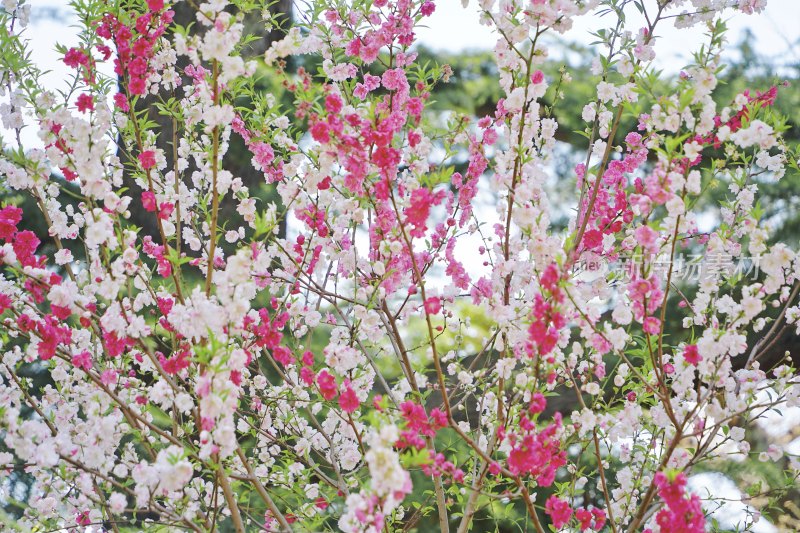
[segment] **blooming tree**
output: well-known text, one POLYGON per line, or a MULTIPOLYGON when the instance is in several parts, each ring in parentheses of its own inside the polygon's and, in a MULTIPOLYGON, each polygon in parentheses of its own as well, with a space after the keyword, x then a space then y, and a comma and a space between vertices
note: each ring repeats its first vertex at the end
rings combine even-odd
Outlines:
MULTIPOLYGON (((799 319, 800 259, 785 245, 771 243, 755 198, 759 180, 776 180, 797 161, 780 137, 784 121, 771 110, 777 88, 755 88, 726 103, 713 99, 724 36, 723 14, 761 12, 766 0, 481 0, 482 20, 497 31, 496 68, 504 95, 490 116, 475 118, 429 111, 434 87, 451 81, 448 67, 415 63, 415 29, 437 8, 432 0, 316 0, 264 58, 248 58, 244 15, 268 11, 263 0, 192 2, 197 20, 181 28, 165 0, 75 0, 81 23, 80 45, 62 51, 75 76, 65 93, 41 85, 42 73, 28 58, 25 29, 30 5, 5 0, 0 58, 5 136, 0 164, 3 186, 14 193, 0 208, 0 377, 0 478, 25 473, 32 484, 21 524, 118 530, 133 526, 192 530, 397 531, 428 521, 443 531, 469 531, 477 514, 499 502, 523 508, 527 530, 700 532, 708 525, 701 496, 686 490, 690 471, 721 455, 752 453, 744 432, 774 407, 798 405, 800 386, 789 363, 762 368, 761 359, 777 335, 799 319), (539 68, 548 57, 549 35, 568 33, 577 17, 591 17, 596 29, 596 97, 574 113, 585 120, 586 151, 570 182, 551 183, 557 123, 552 112, 571 78, 548 79, 539 68), (705 26, 708 38, 667 95, 652 93, 658 31, 705 26), (690 247, 706 256, 759 257, 759 275, 707 267, 692 299, 681 290, 673 257, 690 247), (281 202, 267 203, 226 168, 226 153, 237 136, 281 202), (574 190, 573 215, 567 229, 551 225, 548 189, 574 190), (158 229, 151 236, 129 222, 135 204, 150 213, 158 229), (278 80, 292 105, 254 89, 263 76, 278 80), (723 183, 731 194, 717 207, 703 202, 712 183, 723 183), (23 146, 22 128, 36 128, 44 148, 23 146), (701 231, 698 216, 712 209, 720 215, 712 230, 701 231), (168 118, 172 131, 159 131, 147 112, 168 118), (22 211, 13 198, 32 197, 39 211, 22 211), (620 131, 626 117, 638 119, 636 131, 620 131), (224 201, 235 202, 235 214, 219 216, 224 201), (290 223, 285 239, 276 231, 282 218, 290 223), (32 371, 45 372, 45 384, 34 385, 32 371), (568 410, 552 407, 562 397, 570 397, 568 410), (148 94, 156 109, 136 106, 148 94), (31 231, 35 221, 47 227, 47 235, 31 231), (670 319, 683 327, 665 334, 670 319), (629 27, 636 12, 645 26, 629 27)), ((783 463, 787 487, 796 481, 800 463, 771 448, 768 459, 783 463)))

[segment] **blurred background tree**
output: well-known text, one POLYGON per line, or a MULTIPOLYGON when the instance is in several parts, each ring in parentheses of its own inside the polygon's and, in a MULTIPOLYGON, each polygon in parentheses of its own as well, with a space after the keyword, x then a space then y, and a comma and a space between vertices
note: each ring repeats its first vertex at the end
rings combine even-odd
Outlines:
MULTIPOLYGON (((293 14, 292 0, 270 0, 264 13, 250 13, 244 17, 245 34, 250 37, 244 45, 243 57, 261 58, 272 43, 283 38, 291 25, 293 14)), ((263 202, 281 202, 273 187, 265 183, 263 173, 255 169, 251 163, 252 156, 240 135, 232 134, 230 140, 230 147, 223 159, 223 167, 239 178, 250 191, 252 196, 263 202)), ((163 90, 157 95, 150 94, 137 100, 137 111, 147 111, 149 119, 158 124, 156 131, 161 132, 156 145, 165 152, 168 169, 173 167, 173 137, 174 124, 173 117, 158 106, 171 98, 181 99, 183 93, 181 87, 171 93, 163 90)), ((130 207, 132 223, 142 228, 144 232, 154 237, 158 235, 155 218, 143 208, 136 193, 130 207)), ((187 1, 174 4, 172 8, 175 12, 174 24, 185 28, 197 24, 197 3, 187 1)), ((229 195, 220 204, 220 220, 241 219, 235 209, 236 201, 229 195)), ((131 191, 142 192, 127 172, 124 178, 131 191)), ((262 78, 259 88, 265 92, 271 92, 268 79, 262 78)), ((185 58, 178 57, 178 71, 182 72, 185 65, 185 58)), ((182 78, 183 86, 191 86, 189 77, 184 74, 182 78)), ((118 154, 121 160, 126 161, 125 150, 119 150, 118 154)), ((282 223, 280 235, 285 236, 286 226, 282 223)), ((190 167, 184 175, 190 175, 194 167, 190 167)))

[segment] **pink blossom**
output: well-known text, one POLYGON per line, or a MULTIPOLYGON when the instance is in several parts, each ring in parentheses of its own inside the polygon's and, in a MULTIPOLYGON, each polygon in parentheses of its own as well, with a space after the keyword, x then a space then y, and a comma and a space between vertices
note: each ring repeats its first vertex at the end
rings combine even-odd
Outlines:
POLYGON ((264 142, 258 142, 249 144, 250 149, 253 154, 254 163, 256 167, 262 170, 266 170, 269 165, 271 165, 275 158, 274 149, 268 144, 264 142))
POLYGON ((84 350, 78 354, 72 356, 72 363, 75 367, 83 369, 89 371, 92 367, 92 357, 89 352, 84 350))
POLYGON ((151 191, 144 191, 142 194, 142 204, 145 210, 149 212, 156 212, 156 199, 155 194, 151 191))
POLYGON ((0 238, 8 242, 17 231, 17 226, 22 218, 22 209, 14 206, 4 206, 0 211, 0 238))
POLYGON ((561 448, 561 442, 554 436, 561 426, 561 415, 557 412, 553 422, 540 430, 536 428, 532 421, 526 417, 522 418, 520 424, 522 435, 515 435, 517 440, 508 457, 508 468, 511 473, 519 476, 528 475, 534 478, 539 486, 549 486, 554 482, 556 470, 566 463, 566 454, 561 448))
POLYGON ((446 413, 438 408, 433 408, 430 413, 430 424, 431 428, 435 431, 444 427, 448 426, 448 421, 446 413))
POLYGON ((543 412, 546 406, 546 400, 543 394, 536 392, 532 397, 529 406, 528 410, 533 414, 537 414, 543 412))
POLYGON ((147 150, 140 153, 138 157, 141 165, 144 170, 148 170, 154 167, 156 163, 155 154, 154 150, 147 150))
POLYGON ((656 317, 646 317, 643 323, 643 328, 644 332, 650 335, 657 335, 660 333, 661 323, 660 319, 656 317))
POLYGON ((162 220, 169 220, 173 213, 175 208, 175 204, 171 202, 163 202, 159 204, 158 214, 158 218, 162 220))
POLYGON ((294 362, 294 358, 290 349, 284 346, 278 346, 273 349, 273 358, 284 366, 288 366, 294 362))
POLYGON ((79 112, 84 113, 87 111, 94 111, 94 97, 87 93, 83 93, 78 96, 76 103, 79 112))
POLYGON ((117 382, 117 371, 113 369, 107 369, 102 372, 100 377, 101 383, 107 387, 117 382))
POLYGON ((553 525, 557 530, 568 524, 572 515, 572 509, 567 501, 552 494, 547 500, 545 504, 545 512, 551 519, 553 525))
POLYGON ((63 62, 68 66, 73 68, 77 68, 80 66, 87 66, 89 62, 89 57, 86 51, 73 47, 68 50, 63 58, 63 62))
POLYGON ((331 400, 337 395, 337 388, 335 380, 333 376, 325 370, 323 370, 317 374, 317 384, 321 394, 325 400, 331 400))
POLYGON ((32 231, 27 230, 16 233, 13 239, 13 249, 20 263, 25 266, 33 266, 35 263, 35 259, 34 254, 40 243, 40 241, 32 231))
POLYGON ((103 335, 104 346, 106 351, 106 356, 113 358, 118 356, 123 353, 123 352, 128 345, 128 339, 124 337, 120 338, 115 332, 105 332, 103 335))
POLYGON ((325 107, 327 112, 331 114, 337 114, 341 111, 343 107, 343 103, 341 97, 337 94, 328 94, 325 99, 325 107))
POLYGON ((311 127, 310 131, 312 138, 316 141, 322 143, 326 143, 330 141, 330 136, 329 131, 330 129, 328 124, 324 122, 317 122, 311 127))
MULTIPOLYGON (((9 80, 24 80, 23 92, 11 91, 4 119, 17 122, 17 100, 34 105, 44 150, 21 146, 0 160, 3 184, 35 209, 0 207, 0 330, 7 334, 0 397, 6 400, 2 462, 23 465, 32 482, 30 508, 20 510, 52 529, 91 525, 109 516, 131 518, 129 507, 144 516, 232 523, 257 519, 248 508, 257 490, 241 476, 277 473, 285 487, 263 515, 263 529, 279 530, 284 519, 304 531, 328 523, 346 531, 380 531, 401 528, 399 510, 429 507, 437 484, 480 485, 481 502, 513 497, 524 483, 549 530, 603 531, 610 509, 594 507, 572 490, 583 474, 597 493, 598 474, 582 468, 618 439, 621 458, 636 453, 627 443, 635 434, 658 435, 664 465, 684 465, 683 439, 701 434, 710 407, 724 430, 733 416, 752 422, 763 386, 791 398, 793 368, 736 364, 763 335, 762 310, 774 307, 789 325, 796 323, 792 270, 798 255, 758 224, 758 189, 751 183, 732 188, 723 202, 702 186, 708 169, 735 175, 743 156, 776 177, 789 171, 782 124, 772 111, 778 87, 754 88, 721 102, 713 63, 653 86, 647 98, 634 103, 658 44, 651 29, 615 43, 614 73, 592 68, 600 94, 553 114, 542 100, 551 38, 520 43, 521 36, 570 30, 576 10, 566 0, 504 2, 485 23, 517 28, 509 38, 538 59, 526 76, 517 51, 504 42, 494 50, 494 65, 475 73, 419 64, 416 34, 436 8, 433 0, 375 0, 360 3, 312 2, 313 16, 271 46, 254 74, 246 20, 256 13, 252 1, 232 10, 212 1, 193 24, 172 30, 171 1, 145 0, 80 19, 83 44, 62 51, 64 63, 78 79, 76 91, 62 95, 31 75, 26 62, 10 66, 9 80), (683 306, 666 306, 667 280, 656 262, 658 250, 742 256, 749 247, 763 258, 763 277, 712 276, 688 292, 683 306), (475 76, 494 76, 498 101, 481 118, 460 112, 439 91, 446 83, 463 84, 475 76), (581 160, 553 189, 551 167, 561 161, 556 133, 579 117, 591 127, 581 160), (718 406, 716 394, 695 394, 696 408, 679 413, 683 428, 665 432, 661 402, 695 391, 724 390, 728 398, 718 406), (135 100, 159 91, 177 118, 167 125, 131 111, 135 100), (96 64, 108 61, 118 82, 111 115, 96 95, 108 93, 96 64), (706 209, 722 213, 723 224, 703 234, 698 226, 706 209), (260 78, 280 85, 281 98, 252 92, 260 78), (96 469, 133 485, 92 484, 96 469), (69 489, 60 502, 48 481, 66 476, 69 489), (664 104, 683 94, 697 96, 685 109, 664 104), (123 170, 108 142, 132 153, 123 170), (655 372, 648 372, 647 341, 659 352, 655 372), (151 215, 146 229, 128 214, 138 207, 151 215), (617 121, 619 108, 644 111, 630 121, 617 121), (688 346, 676 332, 681 323, 693 328, 688 346), (43 375, 40 387, 25 374, 33 364, 43 375), (262 184, 243 178, 248 165, 262 175, 262 184), (712 146, 720 161, 694 157, 712 146), (220 495, 229 473, 233 495, 220 495), (421 318, 433 319, 432 329, 416 327, 421 318), (711 349, 717 365, 700 364, 711 349), (250 152, 238 160, 234 143, 250 152)), ((698 497, 687 491, 687 472, 663 471, 652 460, 614 462, 604 480, 631 529, 700 533, 706 523, 698 497), (622 465, 647 486, 628 487, 615 470, 622 465)), ((449 515, 470 517, 451 486, 443 503, 449 515)), ((722 8, 680 18, 679 25, 702 25, 722 8)), ((738 11, 757 11, 765 0, 742 0, 738 11)), ((636 34, 629 21, 616 20, 622 33, 636 34)), ((696 449, 698 465, 713 451, 696 449)))
POLYGON ((697 345, 693 344, 691 345, 685 345, 683 352, 683 357, 686 362, 692 365, 696 366, 702 360, 702 356, 700 356, 697 345))
POLYGON ((411 197, 409 206, 405 210, 406 220, 412 227, 410 235, 414 237, 422 237, 427 228, 426 223, 434 198, 433 192, 425 188, 418 188, 413 191, 411 197))
POLYGON ((557 265, 554 263, 550 263, 545 269, 541 276, 540 281, 541 286, 548 291, 553 292, 559 280, 560 275, 559 274, 557 265))
POLYGON ((385 72, 382 77, 382 84, 386 89, 396 91, 407 91, 409 87, 405 72, 401 69, 390 69, 385 72))
POLYGON ((606 514, 602 509, 596 508, 589 509, 587 508, 580 508, 575 511, 575 516, 579 523, 580 530, 585 531, 591 528, 595 531, 601 531, 606 521, 606 514))
POLYGON ((141 57, 137 57, 130 62, 128 66, 128 71, 131 76, 140 77, 146 74, 148 65, 146 60, 141 57))
POLYGON ((0 316, 7 310, 12 308, 13 302, 10 296, 4 293, 0 293, 0 316))
POLYGON ((441 300, 436 297, 429 297, 424 303, 425 313, 431 315, 435 315, 439 313, 441 309, 441 300))
POLYGON ((583 243, 586 248, 591 250, 599 247, 602 243, 602 234, 599 230, 595 229, 591 229, 586 231, 583 236, 583 243))
POLYGON ((686 495, 686 477, 683 472, 668 475, 663 472, 657 472, 653 482, 658 488, 659 497, 664 501, 665 507, 656 514, 656 523, 661 527, 662 531, 669 531, 677 533, 705 533, 705 517, 703 513, 699 497, 694 494, 686 495))
POLYGON ((119 109, 124 112, 129 112, 130 108, 126 95, 123 93, 116 93, 113 98, 115 106, 119 109))
POLYGON ((313 370, 309 366, 305 366, 300 369, 300 375, 301 379, 306 385, 310 386, 314 384, 316 380, 316 377, 313 370))
POLYGON ((49 316, 45 316, 44 320, 36 323, 36 331, 40 338, 37 348, 38 356, 43 360, 48 360, 54 357, 59 346, 67 344, 72 340, 72 331, 69 327, 61 326, 59 321, 55 317, 49 316))
POLYGON ((358 397, 349 384, 346 384, 339 397, 338 402, 341 409, 348 414, 352 414, 358 407, 360 403, 358 397))
POLYGON ((129 82, 128 87, 130 94, 135 95, 144 95, 146 91, 146 84, 144 79, 140 77, 132 77, 129 82))
POLYGON ((185 369, 189 367, 190 363, 190 352, 186 349, 182 349, 168 359, 162 355, 159 359, 164 370, 168 374, 173 375, 178 374, 185 369))
POLYGON ((637 243, 647 251, 652 253, 657 251, 658 248, 656 243, 658 235, 655 230, 654 230, 648 226, 641 226, 635 230, 635 236, 637 243))

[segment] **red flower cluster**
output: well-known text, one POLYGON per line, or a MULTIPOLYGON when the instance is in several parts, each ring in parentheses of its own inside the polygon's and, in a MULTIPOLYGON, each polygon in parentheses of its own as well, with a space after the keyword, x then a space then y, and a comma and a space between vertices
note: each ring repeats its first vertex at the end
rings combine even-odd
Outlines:
POLYGON ((433 437, 438 430, 448 425, 447 415, 436 407, 432 410, 429 417, 424 408, 424 407, 411 401, 407 401, 400 404, 401 415, 405 422, 405 426, 396 445, 399 448, 407 448, 412 447, 418 449, 422 449, 425 445, 425 437, 433 437))
POLYGON ((28 230, 18 231, 17 226, 22 218, 22 210, 14 206, 7 206, 0 210, 0 238, 7 242, 11 242, 15 255, 22 266, 34 266, 42 261, 34 255, 40 243, 39 240, 33 232, 28 230))
POLYGON ((575 511, 575 517, 579 523, 581 531, 585 531, 591 528, 595 531, 601 531, 606 522, 606 514, 604 510, 597 508, 587 509, 589 508, 580 508, 575 511))
MULTIPOLYGON (((587 213, 591 195, 587 195, 581 208, 583 212, 583 217, 589 216, 587 230, 582 237, 582 243, 584 250, 601 252, 603 236, 621 232, 625 224, 629 224, 633 219, 633 212, 625 190, 628 184, 627 174, 633 172, 646 161, 648 151, 644 146, 641 135, 632 131, 625 138, 628 152, 622 160, 612 160, 603 174, 601 181, 593 187, 598 187, 594 204, 591 213, 587 213)), ((582 163, 576 167, 580 187, 585 177, 586 169, 582 163)))
POLYGON ((283 337, 282 330, 289 318, 288 313, 283 313, 271 320, 267 308, 260 308, 258 314, 261 320, 259 324, 251 327, 251 330, 255 337, 255 345, 260 348, 265 348, 273 350, 279 345, 283 337))
POLYGON ((167 374, 174 375, 189 367, 190 363, 191 352, 189 346, 186 344, 182 344, 176 352, 169 358, 165 358, 163 354, 157 353, 158 358, 164 370, 167 374))
POLYGON ((454 463, 445 459, 444 455, 440 453, 437 453, 430 458, 430 462, 422 465, 421 468, 425 475, 430 476, 448 477, 454 482, 459 483, 463 483, 465 473, 460 468, 456 468, 454 463))
POLYGON ((26 230, 17 233, 14 237, 12 244, 13 249, 19 262, 24 266, 35 266, 37 262, 37 259, 34 254, 40 243, 40 241, 32 231, 26 230))
POLYGON ((557 529, 564 527, 569 521, 572 515, 572 509, 567 501, 558 497, 555 495, 551 495, 547 500, 545 504, 545 512, 551 519, 553 526, 557 529))
POLYGON ((424 303, 424 307, 426 314, 432 315, 436 315, 440 312, 442 307, 440 298, 436 297, 431 297, 426 299, 424 303))
POLYGON ((705 533, 705 517, 702 510, 700 499, 696 494, 686 495, 686 488, 687 478, 683 472, 673 476, 669 476, 663 472, 657 472, 654 478, 654 483, 658 488, 658 493, 666 506, 656 514, 656 522, 662 530, 672 533, 705 533))
POLYGON ((310 386, 314 383, 316 378, 313 370, 314 360, 313 352, 307 351, 303 353, 302 362, 303 365, 300 371, 300 375, 301 379, 305 384, 310 386))
POLYGON ((162 220, 168 220, 174 211, 175 207, 175 204, 171 202, 163 202, 158 204, 155 194, 151 191, 144 191, 141 198, 144 209, 149 212, 154 212, 158 211, 158 218, 162 220))
POLYGON ((144 170, 148 170, 156 166, 155 152, 152 150, 148 150, 141 152, 138 156, 141 165, 144 170))
POLYGON ((94 111, 94 97, 87 93, 83 93, 78 96, 76 103, 79 112, 84 113, 87 111, 94 111))
POLYGON ((92 368, 92 358, 91 353, 85 350, 77 354, 72 356, 71 362, 75 367, 83 369, 87 371, 92 368))
POLYGON ((509 434, 508 437, 513 446, 508 458, 508 469, 515 476, 529 475, 535 478, 538 485, 544 487, 549 486, 553 483, 557 469, 566 464, 566 452, 561 449, 561 441, 554 436, 561 426, 561 413, 556 413, 551 424, 538 431, 533 421, 523 414, 520 420, 521 434, 509 434))
POLYGON ((697 345, 686 345, 683 352, 683 357, 686 362, 692 365, 696 366, 702 359, 702 357, 699 353, 697 345))
MULTIPOLYGON (((68 67, 81 70, 84 82, 88 84, 94 82, 94 74, 95 60, 92 56, 90 51, 81 48, 71 47, 65 54, 63 61, 68 67)), ((101 47, 101 51, 104 52, 105 47, 101 47)), ((107 57, 105 52, 103 57, 107 57)))
POLYGON ((409 206, 405 208, 406 222, 412 226, 412 228, 409 233, 412 237, 423 237, 427 228, 426 223, 432 206, 438 205, 441 201, 443 196, 441 192, 435 194, 425 187, 420 187, 412 192, 409 206))
POLYGON ((335 378, 328 371, 323 369, 317 376, 317 383, 320 393, 325 400, 331 400, 337 395, 337 387, 335 378))
POLYGON ((37 347, 39 356, 43 361, 52 358, 55 354, 57 347, 62 344, 66 345, 70 343, 72 339, 72 331, 67 325, 61 325, 61 321, 52 315, 47 315, 44 321, 40 321, 37 325, 37 333, 41 339, 37 347))
POLYGON ((11 309, 13 305, 13 301, 10 296, 4 293, 0 293, 0 315, 2 315, 6 310, 11 309))
POLYGON ((314 208, 312 205, 295 211, 297 218, 305 223, 309 229, 318 233, 322 237, 326 237, 329 232, 326 220, 326 215, 325 210, 314 208))
POLYGON ((357 409, 360 404, 360 402, 355 392, 350 386, 349 381, 345 381, 342 392, 340 394, 338 402, 341 409, 348 414, 352 414, 357 409))
POLYGON ((554 349, 559 337, 559 331, 567 323, 564 317, 556 308, 556 304, 563 302, 563 294, 557 283, 561 277, 556 263, 551 263, 544 271, 540 279, 541 293, 534 296, 533 320, 528 330, 529 337, 528 354, 532 357, 536 355, 546 356, 554 349))
MULTIPOLYGON (((535 478, 538 485, 544 487, 552 485, 557 469, 566 464, 566 454, 561 448, 561 443, 556 434, 562 425, 562 419, 560 413, 556 413, 552 422, 541 430, 537 430, 536 420, 546 407, 546 400, 543 394, 537 392, 533 395, 527 408, 520 416, 519 422, 515 425, 518 431, 510 431, 501 426, 497 431, 498 438, 509 442, 512 448, 507 461, 508 471, 515 476, 522 476, 529 475, 535 478)), ((489 466, 489 472, 497 476, 503 471, 500 465, 492 462, 489 466)))
POLYGON ((165 247, 162 245, 156 245, 150 236, 145 236, 142 245, 142 251, 150 257, 156 260, 157 264, 157 270, 160 275, 165 278, 171 276, 172 272, 172 264, 165 255, 165 247))
POLYGON ((268 143, 253 138, 254 134, 249 131, 241 117, 236 116, 231 125, 233 130, 241 136, 253 156, 252 162, 255 168, 265 173, 268 182, 276 182, 283 178, 283 165, 281 160, 276 161, 274 148, 268 143))
POLYGON ((14 206, 6 206, 0 210, 0 238, 7 242, 9 242, 17 230, 17 226, 22 218, 22 209, 14 206))
MULTIPOLYGON (((557 530, 568 524, 572 516, 573 510, 567 500, 551 495, 545 503, 545 512, 551 519, 553 525, 557 530)), ((604 510, 597 508, 579 508, 574 511, 575 517, 578 520, 580 531, 585 531, 591 528, 593 531, 601 531, 606 522, 606 514, 604 510)))
POLYGON ((128 348, 135 344, 134 340, 126 336, 120 337, 114 332, 104 331, 102 336, 103 338, 103 344, 106 356, 113 358, 119 356, 128 348))
MULTIPOLYGON (((748 103, 753 108, 757 109, 772 106, 776 99, 778 90, 777 86, 773 86, 764 93, 757 91, 755 96, 751 96, 749 88, 742 93, 748 99, 748 103)), ((723 123, 720 115, 714 116, 714 123, 717 130, 723 126, 728 126, 732 134, 742 128, 743 121, 749 119, 750 110, 746 105, 725 123, 723 123)), ((714 149, 719 149, 722 144, 714 131, 706 136, 696 136, 694 140, 703 145, 713 145, 714 149)), ((699 159, 691 164, 695 165, 699 163, 699 159)))
MULTIPOLYGON (((148 0, 148 12, 141 14, 133 12, 129 15, 136 20, 133 27, 129 27, 112 14, 106 14, 103 18, 96 33, 101 37, 113 41, 117 51, 117 57, 114 61, 116 74, 126 79, 128 93, 132 95, 142 95, 146 93, 148 78, 152 72, 150 61, 154 55, 155 43, 173 20, 174 12, 170 10, 164 11, 164 5, 163 0, 148 0)), ((115 97, 115 104, 124 111, 128 111, 127 97, 115 97)))

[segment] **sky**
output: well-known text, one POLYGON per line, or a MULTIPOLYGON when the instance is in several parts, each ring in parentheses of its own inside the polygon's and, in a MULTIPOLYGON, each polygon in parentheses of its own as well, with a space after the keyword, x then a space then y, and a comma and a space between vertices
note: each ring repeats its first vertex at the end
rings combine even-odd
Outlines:
MULTIPOLYGON (((747 29, 751 30, 756 37, 755 46, 758 53, 781 62, 800 62, 800 0, 769 0, 765 13, 749 16, 738 14, 730 19, 729 41, 736 43, 747 29)), ((427 20, 426 27, 420 28, 418 32, 419 43, 435 50, 450 52, 492 49, 497 37, 487 26, 481 25, 478 12, 478 0, 469 0, 466 8, 462 7, 462 0, 437 0, 435 13, 427 20)), ((55 49, 56 42, 69 46, 76 43, 75 29, 71 24, 67 0, 28 0, 32 7, 32 23, 28 35, 32 41, 33 60, 50 72, 47 77, 48 86, 55 87, 63 84, 67 71, 55 49)), ((658 66, 672 73, 679 71, 689 53, 702 43, 702 29, 676 30, 669 20, 656 33, 661 38, 656 46, 658 66)), ((596 18, 589 16, 578 19, 569 35, 570 39, 587 44, 592 40, 588 32, 597 22, 596 18)))
MULTIPOLYGON (((755 36, 755 49, 759 54, 776 60, 777 64, 792 62, 800 63, 800 0, 769 0, 765 12, 751 16, 738 14, 730 19, 729 40, 734 43, 740 40, 745 30, 749 29, 755 36)), ((436 0, 437 7, 434 13, 418 31, 418 39, 420 43, 434 50, 452 53, 467 50, 489 50, 496 44, 496 35, 486 26, 480 24, 477 0, 467 0, 467 7, 462 6, 463 0, 436 0)), ((44 70, 50 71, 45 76, 45 85, 51 87, 63 87, 68 71, 55 49, 57 43, 68 47, 77 43, 76 33, 67 0, 28 0, 32 7, 31 25, 27 31, 32 43, 32 59, 44 70)), ((669 21, 656 32, 660 39, 656 46, 656 65, 669 73, 679 73, 690 53, 702 43, 702 29, 676 30, 669 21)), ((596 17, 587 16, 578 19, 568 38, 586 44, 592 41, 588 30, 597 23, 596 17)), ((32 128, 26 128, 23 142, 32 147, 39 144, 32 128)), ((633 23, 640 24, 636 19, 639 13, 634 12, 633 23)), ((108 62, 104 67, 110 69, 108 62)))
MULTIPOLYGON (((768 58, 776 59, 778 63, 794 61, 800 63, 800 0, 769 0, 764 13, 749 16, 731 11, 736 16, 729 17, 729 42, 734 43, 740 40, 746 29, 752 31, 756 39, 755 46, 758 53, 768 58)), ((478 13, 478 0, 470 0, 466 8, 462 7, 460 0, 438 0, 435 13, 428 19, 427 27, 418 32, 420 42, 435 50, 454 52, 471 49, 492 49, 497 39, 489 28, 480 24, 478 13)), ((671 21, 666 21, 655 31, 660 40, 656 45, 657 65, 669 72, 678 72, 691 52, 702 44, 702 28, 676 30, 671 21)), ((579 17, 568 37, 572 40, 588 45, 592 40, 588 30, 597 24, 597 17, 579 17)), ((644 20, 632 9, 633 16, 628 21, 634 23, 644 20)), ((651 4, 654 0, 645 0, 651 4)))
MULTIPOLYGON (((729 20, 729 40, 736 43, 746 29, 752 31, 756 39, 756 50, 762 55, 782 61, 800 61, 800 0, 769 0, 764 13, 749 16, 738 13, 729 20)), ((477 0, 469 0, 466 8, 462 7, 462 0, 437 0, 435 13, 427 20, 427 26, 418 30, 419 42, 435 50, 454 52, 465 50, 491 49, 496 41, 496 35, 486 26, 480 24, 477 0)), ((53 51, 56 42, 74 42, 74 32, 65 21, 68 9, 66 0, 29 0, 32 6, 33 26, 31 36, 36 44, 35 49, 36 56, 52 64, 57 58, 53 51), (41 15, 59 11, 59 17, 55 19, 41 15)), ((667 20, 658 32, 661 41, 657 45, 657 51, 662 51, 658 60, 669 70, 680 69, 681 60, 701 43, 702 29, 678 30, 667 20)), ((587 30, 596 24, 596 17, 582 17, 577 20, 569 38, 588 44, 591 40, 587 30)))

